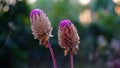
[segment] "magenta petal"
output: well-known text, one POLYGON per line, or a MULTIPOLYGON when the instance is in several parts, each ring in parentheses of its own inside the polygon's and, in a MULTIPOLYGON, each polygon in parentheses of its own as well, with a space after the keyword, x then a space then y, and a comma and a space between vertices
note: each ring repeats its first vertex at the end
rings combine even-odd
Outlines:
POLYGON ((63 20, 61 21, 60 22, 59 27, 62 28, 67 25, 70 25, 71 23, 71 21, 69 20, 63 20))
POLYGON ((40 9, 33 9, 30 14, 30 18, 31 17, 36 14, 40 15, 39 16, 43 14, 43 11, 40 9))
POLYGON ((60 21, 59 27, 62 32, 63 27, 64 28, 65 27, 70 27, 72 23, 70 22, 72 21, 65 19, 67 20, 64 20, 60 21))

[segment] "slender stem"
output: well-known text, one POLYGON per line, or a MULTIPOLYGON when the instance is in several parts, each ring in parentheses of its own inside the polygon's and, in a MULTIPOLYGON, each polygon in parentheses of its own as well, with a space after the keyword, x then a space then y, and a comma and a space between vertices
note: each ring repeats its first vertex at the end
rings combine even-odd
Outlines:
POLYGON ((48 47, 50 51, 52 59, 54 66, 54 68, 57 68, 57 65, 54 53, 50 43, 49 42, 48 40, 48 47))
POLYGON ((71 68, 74 68, 74 64, 73 57, 73 52, 71 48, 70 50, 70 62, 71 68))

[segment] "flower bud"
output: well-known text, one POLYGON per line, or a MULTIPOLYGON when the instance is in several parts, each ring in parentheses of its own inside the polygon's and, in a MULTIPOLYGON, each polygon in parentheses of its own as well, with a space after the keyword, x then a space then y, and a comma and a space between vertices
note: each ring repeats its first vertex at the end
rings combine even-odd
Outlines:
POLYGON ((59 25, 58 34, 59 45, 62 46, 60 47, 65 49, 64 54, 66 56, 68 54, 69 50, 72 50, 75 55, 79 49, 78 44, 79 46, 80 40, 79 42, 79 37, 76 29, 70 20, 62 20, 59 25))
POLYGON ((48 18, 45 13, 46 12, 44 12, 40 9, 33 9, 30 14, 30 18, 31 26, 32 34, 33 34, 35 39, 39 39, 39 43, 42 45, 46 45, 44 46, 48 47, 47 44, 48 39, 53 36, 51 35, 52 29, 51 24, 48 18))

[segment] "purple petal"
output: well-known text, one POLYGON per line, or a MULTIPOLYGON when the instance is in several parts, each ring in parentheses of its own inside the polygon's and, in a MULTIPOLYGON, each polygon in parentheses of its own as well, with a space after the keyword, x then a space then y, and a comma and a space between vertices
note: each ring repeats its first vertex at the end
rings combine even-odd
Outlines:
POLYGON ((43 14, 43 11, 40 9, 33 9, 30 14, 30 18, 31 17, 37 14, 39 15, 39 16, 43 14))
POLYGON ((64 20, 60 21, 59 28, 60 26, 60 29, 66 26, 67 26, 71 25, 71 21, 69 20, 64 20))

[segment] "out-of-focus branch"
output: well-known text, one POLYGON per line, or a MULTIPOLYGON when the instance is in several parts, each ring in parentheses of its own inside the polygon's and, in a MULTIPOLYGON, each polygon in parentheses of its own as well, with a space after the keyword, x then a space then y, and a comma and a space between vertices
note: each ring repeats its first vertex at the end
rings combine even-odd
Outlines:
POLYGON ((1 49, 0 50, 0 55, 1 55, 4 49, 8 43, 10 37, 14 29, 15 31, 16 28, 12 22, 9 22, 8 25, 10 29, 5 41, 1 49))

